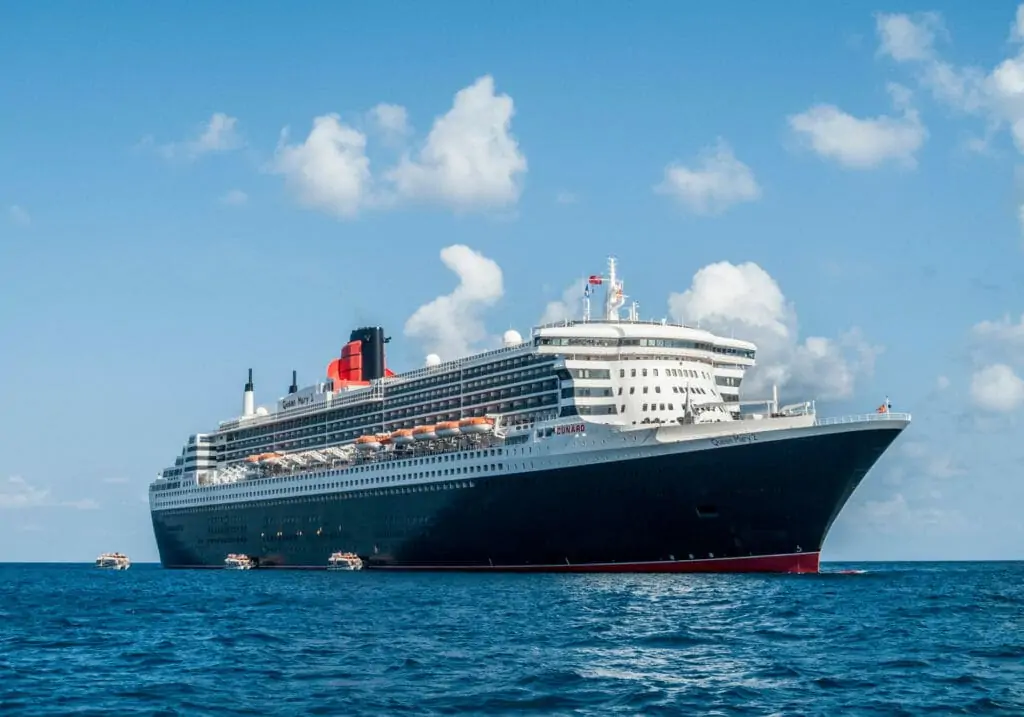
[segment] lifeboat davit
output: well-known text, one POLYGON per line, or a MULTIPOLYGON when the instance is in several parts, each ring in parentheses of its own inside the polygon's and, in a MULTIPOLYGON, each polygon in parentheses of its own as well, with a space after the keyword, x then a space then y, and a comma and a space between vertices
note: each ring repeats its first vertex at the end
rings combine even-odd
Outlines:
POLYGON ((394 431, 391 435, 391 440, 396 445, 402 445, 412 443, 414 440, 412 429, 401 429, 394 431))
POLYGON ((445 421, 437 424, 436 427, 436 435, 439 437, 449 437, 457 435, 460 433, 459 425, 459 421, 445 421))
POLYGON ((414 440, 429 440, 437 437, 434 425, 428 425, 426 426, 420 426, 413 429, 412 433, 414 440))
POLYGON ((355 444, 358 450, 376 450, 382 447, 377 435, 368 435, 366 436, 362 436, 356 439, 355 444))
POLYGON ((466 418, 459 421, 459 427, 461 432, 465 434, 479 434, 492 432, 494 423, 493 419, 484 417, 474 417, 472 418, 466 418))

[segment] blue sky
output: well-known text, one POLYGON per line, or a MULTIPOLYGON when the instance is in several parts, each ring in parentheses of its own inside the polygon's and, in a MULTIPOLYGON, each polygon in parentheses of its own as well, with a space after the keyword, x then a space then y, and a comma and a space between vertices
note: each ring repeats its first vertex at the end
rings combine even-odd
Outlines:
POLYGON ((749 390, 781 384, 785 397, 816 398, 825 414, 870 412, 887 395, 916 421, 853 497, 826 543, 825 559, 1024 558, 1020 440, 1022 314, 1024 50, 1011 3, 773 4, 614 3, 563 2, 528 14, 519 4, 471 3, 352 6, 322 3, 287 9, 236 3, 106 8, 62 3, 6 5, 0 17, 0 384, 8 409, 0 417, 0 560, 89 560, 102 550, 126 550, 137 560, 157 559, 145 501, 146 485, 174 456, 187 436, 239 411, 246 368, 254 367, 258 402, 270 403, 286 390, 293 368, 306 383, 319 379, 355 324, 381 323, 393 337, 389 358, 396 370, 418 366, 427 352, 486 347, 509 326, 520 330, 570 309, 579 277, 601 270, 614 252, 644 317, 694 320, 759 342, 763 364, 749 390))

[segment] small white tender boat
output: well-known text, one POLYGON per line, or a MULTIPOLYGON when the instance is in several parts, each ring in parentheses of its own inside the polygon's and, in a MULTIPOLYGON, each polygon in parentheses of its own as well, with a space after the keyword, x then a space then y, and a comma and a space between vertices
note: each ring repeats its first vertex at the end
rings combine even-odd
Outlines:
POLYGON ((329 559, 328 564, 328 570, 343 570, 347 571, 363 569, 363 562, 356 554, 349 552, 339 552, 332 553, 329 559))
POLYGON ((248 556, 243 554, 229 554, 224 561, 226 569, 246 570, 253 569, 255 561, 248 556))
POLYGON ((96 559, 95 564, 97 568, 120 570, 126 570, 130 568, 131 562, 127 555, 117 552, 112 553, 103 553, 96 559))

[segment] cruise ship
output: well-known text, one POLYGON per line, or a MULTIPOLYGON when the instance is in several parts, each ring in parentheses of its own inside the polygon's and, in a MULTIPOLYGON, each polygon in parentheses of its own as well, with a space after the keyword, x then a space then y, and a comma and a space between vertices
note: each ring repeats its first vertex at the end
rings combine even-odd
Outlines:
POLYGON ((178 458, 151 483, 148 497, 161 564, 169 568, 222 568, 228 555, 245 555, 256 568, 328 569, 339 552, 359 557, 365 570, 454 570, 564 572, 818 572, 822 543, 851 494, 912 418, 885 405, 863 416, 818 417, 814 401, 779 406, 777 392, 763 401, 740 401, 743 375, 755 364, 756 345, 686 325, 639 319, 635 302, 625 309, 624 285, 611 258, 605 273, 589 277, 579 318, 534 327, 528 340, 510 329, 501 347, 446 362, 431 354, 421 368, 397 374, 385 365, 388 339, 381 327, 357 328, 318 382, 299 389, 294 371, 288 392, 271 408, 256 407, 252 369, 244 386, 241 414, 188 438, 178 458), (591 293, 605 293, 601 317, 591 318, 591 293))

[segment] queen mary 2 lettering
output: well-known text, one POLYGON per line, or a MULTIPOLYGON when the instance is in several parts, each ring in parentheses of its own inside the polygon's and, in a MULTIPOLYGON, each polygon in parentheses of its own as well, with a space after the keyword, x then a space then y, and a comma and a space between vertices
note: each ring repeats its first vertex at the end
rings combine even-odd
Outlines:
POLYGON ((242 414, 188 438, 179 456, 149 486, 152 522, 162 564, 171 568, 230 567, 327 569, 339 553, 371 570, 457 570, 691 572, 817 572, 821 547, 836 517, 870 469, 910 422, 910 415, 883 410, 863 416, 821 418, 811 402, 779 406, 777 400, 741 401, 738 388, 746 371, 755 364, 755 345, 688 326, 639 320, 635 303, 620 317, 626 297, 613 259, 604 275, 592 275, 586 285, 581 318, 535 327, 527 340, 509 330, 501 348, 445 362, 432 355, 422 368, 396 374, 386 366, 386 338, 381 327, 357 328, 318 382, 300 389, 294 374, 287 394, 271 407, 256 407, 251 369, 243 391, 242 414), (589 316, 593 287, 605 290, 604 306, 599 318, 589 316))

